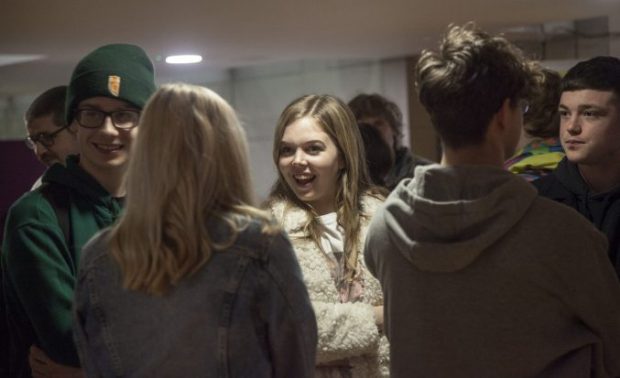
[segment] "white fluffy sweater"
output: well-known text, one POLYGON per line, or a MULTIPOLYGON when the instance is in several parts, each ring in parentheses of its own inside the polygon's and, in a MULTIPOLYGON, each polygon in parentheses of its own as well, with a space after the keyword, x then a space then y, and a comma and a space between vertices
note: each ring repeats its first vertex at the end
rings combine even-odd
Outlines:
MULTIPOLYGON (((368 271, 365 265, 362 251, 359 252, 359 263, 361 267, 361 278, 364 284, 364 293, 360 301, 355 303, 340 303, 338 291, 331 275, 327 256, 319 249, 313 240, 303 234, 301 227, 307 222, 307 216, 304 211, 285 201, 278 201, 270 203, 271 211, 286 231, 294 247, 315 312, 318 326, 317 365, 316 377, 343 377, 341 366, 348 365, 352 367, 350 371, 353 377, 375 377, 388 376, 389 348, 386 337, 379 332, 375 323, 373 307, 383 305, 383 300, 380 284, 368 271)), ((365 216, 362 218, 359 248, 363 247, 370 219, 382 201, 372 196, 367 195, 362 198, 362 211, 365 216)))

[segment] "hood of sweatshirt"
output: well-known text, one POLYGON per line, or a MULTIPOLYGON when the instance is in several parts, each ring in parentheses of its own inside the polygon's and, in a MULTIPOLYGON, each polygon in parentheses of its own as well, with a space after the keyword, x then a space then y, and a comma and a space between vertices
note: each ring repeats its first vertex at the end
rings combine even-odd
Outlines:
POLYGON ((451 272, 461 270, 473 262, 490 246, 507 234, 523 217, 537 196, 536 190, 522 178, 496 167, 486 166, 467 166, 449 167, 436 165, 416 167, 414 178, 402 181, 387 199, 384 210, 384 217, 390 238, 403 256, 420 270, 438 272, 451 272))
POLYGON ((79 156, 72 155, 67 158, 66 167, 60 164, 55 164, 47 170, 42 179, 43 183, 52 183, 57 185, 66 187, 71 194, 71 198, 72 207, 71 214, 74 234, 89 234, 88 237, 92 236, 92 229, 97 229, 109 225, 115 221, 122 209, 122 199, 115 198, 107 192, 105 188, 99 184, 97 180, 90 175, 79 166, 79 156))

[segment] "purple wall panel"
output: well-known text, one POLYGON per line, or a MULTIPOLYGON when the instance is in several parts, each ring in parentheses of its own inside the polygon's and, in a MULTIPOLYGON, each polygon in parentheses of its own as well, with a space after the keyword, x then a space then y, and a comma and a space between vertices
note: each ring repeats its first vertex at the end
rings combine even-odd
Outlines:
POLYGON ((22 140, 4 140, 0 142, 0 225, 2 226, 0 236, 0 243, 3 238, 5 217, 8 210, 12 203, 16 201, 20 196, 29 190, 40 175, 44 172, 45 168, 36 158, 33 152, 27 148, 22 140))

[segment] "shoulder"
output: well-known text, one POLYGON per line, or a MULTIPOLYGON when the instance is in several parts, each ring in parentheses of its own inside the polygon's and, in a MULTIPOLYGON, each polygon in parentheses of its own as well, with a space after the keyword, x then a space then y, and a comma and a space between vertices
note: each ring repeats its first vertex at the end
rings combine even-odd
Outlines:
POLYGON ((597 230, 593 224, 572 208, 542 197, 537 198, 524 218, 521 229, 516 238, 515 242, 520 244, 526 241, 527 259, 522 259, 519 267, 542 267, 548 276, 551 271, 563 276, 570 275, 570 281, 587 271, 599 275, 604 273, 601 269, 602 264, 610 267, 608 253, 608 241, 604 234, 597 230))
POLYGON ((274 198, 267 201, 267 203, 265 207, 271 212, 274 217, 278 220, 282 219, 285 209, 287 205, 288 201, 281 199, 274 198))
POLYGON ((413 157, 413 162, 414 166, 425 165, 430 165, 436 163, 433 161, 428 159, 414 154, 413 157))
POLYGON ((557 172, 555 171, 532 182, 539 195, 561 203, 574 208, 580 196, 585 196, 588 191, 587 186, 580 182, 571 179, 567 177, 559 177, 557 172))
POLYGON ((268 207, 278 223, 287 232, 292 232, 301 229, 308 220, 308 215, 306 211, 300 208, 289 201, 284 199, 273 199, 268 203, 268 207))
POLYGON ((49 222, 55 222, 55 213, 50 203, 46 200, 41 191, 42 187, 40 187, 35 190, 25 194, 16 201, 10 208, 7 217, 7 231, 21 227, 28 224, 40 223, 45 224, 49 222))
POLYGON ((213 243, 225 246, 224 249, 231 253, 239 253, 248 257, 265 260, 272 246, 280 246, 288 244, 288 240, 282 228, 271 219, 248 214, 228 213, 221 216, 210 219, 208 227, 213 243))
MULTIPOLYGON (((269 243, 275 238, 282 234, 281 228, 274 223, 273 219, 262 219, 254 216, 246 215, 233 215, 233 222, 238 233, 237 239, 238 238, 240 242, 248 241, 251 245, 257 242, 269 243)), ((221 226, 230 229, 230 225, 225 222, 220 222, 221 226)))
MULTIPOLYGON (((301 277, 300 269, 296 259, 293 247, 286 233, 279 227, 272 224, 270 225, 263 220, 250 217, 245 217, 237 223, 238 233, 235 239, 226 252, 248 257, 258 263, 251 266, 260 269, 266 269, 280 276, 295 275, 301 277)), ((222 223, 220 226, 229 228, 222 223)))
POLYGON ((370 194, 366 194, 362 196, 362 207, 361 228, 359 236, 360 243, 360 248, 362 247, 369 231, 370 225, 371 223, 381 211, 384 200, 383 196, 377 196, 370 194))
POLYGON ((576 164, 572 163, 565 158, 564 158, 551 173, 540 178, 532 182, 540 194, 546 197, 557 199, 576 194, 585 194, 588 190, 587 185, 583 179, 576 164))
POLYGON ((573 208, 557 202, 551 199, 541 196, 537 196, 532 205, 528 215, 533 227, 539 227, 554 243, 575 245, 574 242, 587 249, 590 243, 600 244, 606 240, 604 235, 599 231, 595 227, 590 221, 573 208))
POLYGON ((65 253, 67 247, 54 210, 51 205, 38 190, 27 193, 14 203, 8 213, 4 232, 3 251, 3 257, 11 264, 26 267, 34 267, 35 261, 50 261, 65 253))
POLYGON ((385 198, 381 194, 368 191, 361 196, 361 206, 362 214, 367 217, 372 217, 379 209, 383 205, 385 198))
POLYGON ((543 194, 550 189, 560 184, 555 172, 550 173, 550 174, 543 176, 536 180, 532 181, 532 185, 537 189, 539 193, 543 194))
POLYGON ((110 235, 110 228, 106 228, 95 234, 83 248, 80 260, 80 269, 84 271, 88 271, 98 264, 103 259, 107 259, 109 255, 108 254, 109 248, 108 243, 110 235))
POLYGON ((579 226, 584 225, 589 225, 594 228, 590 222, 573 208, 557 202, 549 198, 538 195, 534 200, 531 207, 532 211, 538 214, 542 217, 553 219, 562 219, 562 222, 556 222, 558 225, 549 225, 552 227, 564 227, 567 225, 575 225, 579 226))

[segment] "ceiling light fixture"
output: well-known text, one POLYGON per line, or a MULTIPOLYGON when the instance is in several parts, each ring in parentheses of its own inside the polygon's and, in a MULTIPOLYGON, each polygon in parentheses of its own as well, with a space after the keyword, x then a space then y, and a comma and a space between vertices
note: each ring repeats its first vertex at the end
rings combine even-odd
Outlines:
POLYGON ((21 54, 23 55, 15 54, 0 54, 0 66, 5 66, 13 64, 24 63, 32 61, 41 60, 47 57, 43 55, 35 55, 29 54, 31 55, 21 54))
POLYGON ((171 64, 187 64, 198 63, 202 61, 202 56, 198 55, 173 55, 165 58, 166 63, 171 64))

